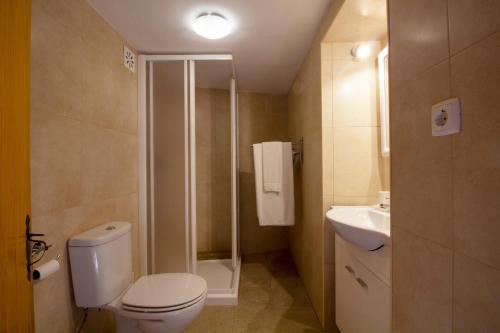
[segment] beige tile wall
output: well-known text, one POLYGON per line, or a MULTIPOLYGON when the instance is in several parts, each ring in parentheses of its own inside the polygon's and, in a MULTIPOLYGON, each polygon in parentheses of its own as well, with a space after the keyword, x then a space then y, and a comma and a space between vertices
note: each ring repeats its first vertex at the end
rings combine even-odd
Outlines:
POLYGON ((250 147, 254 143, 269 141, 290 141, 287 127, 288 119, 287 97, 283 95, 275 95, 245 92, 239 92, 238 96, 239 128, 239 189, 240 211, 240 240, 241 251, 246 254, 280 250, 287 249, 289 245, 289 227, 271 226, 260 227, 258 223, 256 208, 255 179, 253 161, 253 153, 250 147))
MULTIPOLYGON (((380 151, 380 132, 376 57, 380 48, 380 42, 370 42, 374 52, 371 58, 363 61, 353 62, 349 51, 359 43, 344 42, 340 43, 324 42, 321 46, 322 115, 323 212, 327 211, 331 205, 364 205, 376 203, 378 190, 389 190, 390 182, 390 158, 382 157, 380 151)), ((326 223, 324 227, 325 313, 326 328, 335 329, 335 322, 334 239, 334 232, 326 223)))
POLYGON ((378 190, 389 190, 389 158, 381 156, 380 147, 380 117, 379 112, 377 56, 382 44, 376 42, 363 42, 371 47, 372 53, 368 59, 353 61, 350 51, 362 42, 324 43, 322 46, 324 50, 322 61, 328 67, 330 71, 324 83, 331 92, 324 92, 331 95, 331 117, 325 119, 324 127, 328 127, 333 132, 331 143, 325 142, 325 146, 331 144, 333 151, 333 163, 328 173, 333 175, 329 185, 333 187, 333 203, 337 205, 362 205, 373 204, 377 202, 378 190))
POLYGON ((319 43, 314 46, 296 78, 292 88, 289 93, 290 133, 292 138, 304 138, 304 160, 301 168, 295 168, 296 224, 291 230, 291 247, 295 262, 316 311, 320 319, 324 324, 324 264, 323 232, 324 224, 323 205, 322 148, 321 67, 320 48, 319 43))
POLYGON ((389 1, 392 169, 393 297, 393 328, 395 332, 500 332, 500 289, 498 282, 500 274, 499 210, 500 192, 500 115, 498 108, 500 101, 500 2, 491 0, 474 1, 470 0, 402 0, 389 1), (460 97, 462 109, 462 129, 459 134, 445 137, 431 137, 429 116, 431 105, 450 97, 460 97))
POLYGON ((288 94, 289 120, 289 135, 294 140, 303 137, 304 141, 304 161, 302 167, 294 169, 295 185, 295 201, 296 225, 291 228, 290 245, 294 259, 313 305, 316 312, 324 328, 334 329, 334 310, 333 237, 325 223, 324 217, 327 209, 333 202, 333 187, 331 170, 333 161, 333 151, 330 144, 324 144, 332 141, 333 132, 331 126, 323 125, 331 122, 331 113, 327 104, 331 97, 326 85, 321 84, 331 69, 331 64, 321 62, 322 52, 321 42, 344 1, 333 1, 323 19, 318 32, 305 60, 300 69, 288 94))
MULTIPOLYGON (((37 332, 72 332, 77 322, 81 319, 82 311, 74 306, 66 242, 68 238, 84 230, 105 222, 116 220, 130 221, 133 225, 134 269, 138 273, 137 240, 137 102, 137 77, 122 65, 123 41, 89 6, 84 0, 33 0, 32 5, 32 64, 31 153, 32 209, 33 231, 47 234, 44 239, 52 245, 42 262, 52 259, 58 252, 62 254, 61 269, 46 280, 34 283, 35 323, 37 332)), ((85 332, 113 332, 113 320, 109 313, 91 311, 85 332)))

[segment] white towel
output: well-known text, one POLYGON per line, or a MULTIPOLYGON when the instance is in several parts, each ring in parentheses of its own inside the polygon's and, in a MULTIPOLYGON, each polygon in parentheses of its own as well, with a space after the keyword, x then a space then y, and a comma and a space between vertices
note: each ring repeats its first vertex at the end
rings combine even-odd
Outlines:
POLYGON ((283 145, 282 142, 263 142, 262 145, 262 158, 263 180, 263 188, 265 192, 280 192, 282 188, 283 168, 283 148, 282 150, 283 145))
POLYGON ((265 192, 263 186, 263 167, 262 158, 263 160, 262 144, 253 144, 255 176, 256 196, 258 221, 260 226, 285 226, 294 225, 294 190, 293 177, 292 148, 291 143, 282 143, 282 167, 281 192, 265 192))

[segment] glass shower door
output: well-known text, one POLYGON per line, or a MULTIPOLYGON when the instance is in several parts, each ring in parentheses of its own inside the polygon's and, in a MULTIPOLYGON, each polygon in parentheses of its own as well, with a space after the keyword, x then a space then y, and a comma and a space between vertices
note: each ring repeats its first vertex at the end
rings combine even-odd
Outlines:
POLYGON ((152 273, 183 272, 189 271, 188 255, 189 251, 189 230, 187 229, 189 200, 187 187, 188 177, 187 173, 189 161, 187 152, 188 139, 187 114, 186 110, 187 88, 187 61, 156 61, 149 64, 150 99, 150 154, 151 224, 151 237, 152 273))
POLYGON ((140 175, 139 194, 141 272, 145 274, 177 272, 191 272, 202 276, 207 280, 208 288, 207 304, 231 305, 237 303, 240 264, 238 238, 238 189, 236 85, 231 55, 144 55, 139 57, 140 105, 139 116, 139 171, 140 175))

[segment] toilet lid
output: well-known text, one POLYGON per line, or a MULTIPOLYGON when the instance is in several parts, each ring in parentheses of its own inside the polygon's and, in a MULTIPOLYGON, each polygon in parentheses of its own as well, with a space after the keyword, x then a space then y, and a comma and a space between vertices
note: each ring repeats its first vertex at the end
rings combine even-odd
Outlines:
POLYGON ((199 276, 187 273, 166 273, 164 274, 155 274, 141 277, 135 282, 125 294, 121 300, 123 305, 136 308, 163 308, 176 307, 193 301, 197 299, 206 291, 207 287, 206 281, 199 276))

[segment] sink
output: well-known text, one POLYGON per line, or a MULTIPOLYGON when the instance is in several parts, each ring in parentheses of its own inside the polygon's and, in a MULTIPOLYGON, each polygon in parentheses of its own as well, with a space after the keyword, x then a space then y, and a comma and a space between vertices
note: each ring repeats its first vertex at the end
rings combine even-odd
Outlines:
POLYGON ((347 241, 365 250, 372 251, 381 247, 390 241, 390 213, 387 211, 376 206, 334 206, 327 212, 326 217, 338 235, 347 241))

